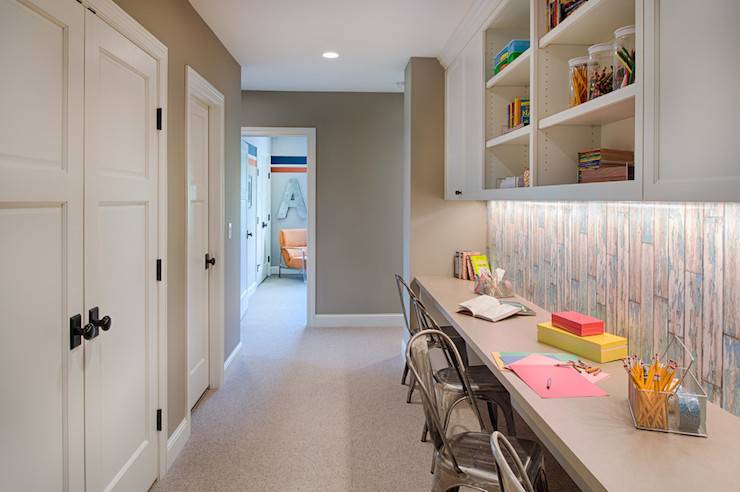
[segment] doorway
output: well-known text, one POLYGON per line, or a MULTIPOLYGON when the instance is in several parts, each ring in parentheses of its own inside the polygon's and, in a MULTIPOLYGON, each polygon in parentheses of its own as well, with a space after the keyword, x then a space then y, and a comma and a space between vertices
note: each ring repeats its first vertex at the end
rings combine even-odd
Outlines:
POLYGON ((208 388, 216 389, 222 385, 224 360, 223 341, 223 287, 224 149, 224 97, 217 89, 191 67, 186 66, 186 118, 188 187, 187 198, 187 325, 188 401, 189 411, 186 417, 189 428, 190 412, 208 388))
MULTIPOLYGON (((270 279, 271 286, 301 284, 306 292, 306 324, 311 324, 315 316, 315 249, 315 128, 248 127, 242 129, 241 192, 241 219, 243 234, 241 245, 241 314, 243 318, 248 311, 249 298, 265 280, 270 279)), ((280 289, 273 289, 278 296, 280 289)))

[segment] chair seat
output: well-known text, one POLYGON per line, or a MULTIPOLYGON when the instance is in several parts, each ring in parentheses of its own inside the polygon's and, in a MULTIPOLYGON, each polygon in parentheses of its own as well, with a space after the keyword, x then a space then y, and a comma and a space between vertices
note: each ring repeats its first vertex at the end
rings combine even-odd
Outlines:
MULTIPOLYGON (((490 441, 491 436, 485 433, 471 432, 464 432, 451 437, 449 442, 460 469, 465 473, 480 480, 492 482, 498 482, 498 478, 495 461, 492 452, 490 441)), ((534 483, 538 472, 543 461, 542 448, 536 443, 529 440, 507 437, 521 460, 530 479, 534 483)), ((446 462, 447 458, 443 458, 446 462)))
MULTIPOLYGON (((468 377, 473 391, 477 393, 484 392, 498 392, 507 393, 507 391, 497 378, 491 372, 487 366, 481 365, 467 367, 468 377)), ((435 378, 442 387, 443 390, 452 391, 463 392, 463 387, 455 368, 447 367, 439 370, 435 374, 435 378)))

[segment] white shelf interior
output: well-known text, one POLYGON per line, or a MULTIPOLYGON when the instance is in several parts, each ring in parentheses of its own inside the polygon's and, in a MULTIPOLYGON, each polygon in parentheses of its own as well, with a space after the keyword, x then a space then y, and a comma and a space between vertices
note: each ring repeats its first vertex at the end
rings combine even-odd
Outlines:
MULTIPOLYGON (((609 40, 613 38, 613 31, 617 28, 635 23, 635 0, 588 0, 557 26, 542 36, 539 40, 539 48, 545 48, 552 44, 575 45, 590 45, 609 40)), ((543 30, 545 25, 545 16, 544 11, 540 17, 543 30)))
POLYGON ((489 89, 496 86, 504 87, 507 86, 528 86, 530 77, 530 62, 532 49, 530 48, 524 52, 509 65, 500 72, 489 79, 486 85, 489 89))
POLYGON ((636 90, 634 84, 604 95, 576 106, 547 117, 539 121, 539 129, 545 129, 558 125, 602 125, 634 117, 635 113, 635 98, 636 90))
POLYGON ((529 145, 529 136, 531 132, 531 126, 527 125, 497 137, 490 139, 486 142, 486 147, 491 148, 502 145, 529 145))

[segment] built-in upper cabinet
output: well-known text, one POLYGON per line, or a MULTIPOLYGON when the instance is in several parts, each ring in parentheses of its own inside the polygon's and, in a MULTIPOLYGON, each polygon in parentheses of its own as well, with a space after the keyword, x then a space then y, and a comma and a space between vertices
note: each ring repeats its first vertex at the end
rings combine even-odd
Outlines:
POLYGON ((456 59, 448 68, 446 74, 446 178, 445 198, 450 199, 464 199, 466 190, 478 189, 481 185, 480 171, 483 157, 483 120, 484 116, 483 99, 484 84, 483 79, 483 67, 480 62, 483 56, 483 33, 476 32, 456 59))
MULTIPOLYGON (((697 6, 693 3, 652 0, 586 0, 554 26, 548 24, 548 0, 492 0, 475 12, 484 22, 462 22, 469 30, 467 44, 447 63, 446 140, 446 199, 672 200, 740 201, 740 139, 735 134, 740 126, 740 57, 736 52, 740 42, 740 1, 718 0, 697 6), (631 61, 631 83, 575 105, 571 99, 569 60, 587 56, 589 46, 614 41, 616 29, 634 25, 634 48, 631 61), (586 183, 589 172, 579 168, 579 153, 594 149, 619 150, 621 156, 632 154, 634 165, 620 169, 626 180, 586 183), (496 71, 497 54, 513 39, 528 40, 530 46, 504 68, 496 71), (517 99, 529 102, 529 124, 511 130, 509 120, 509 104, 517 99)), ((611 69, 621 69, 615 61, 611 69)))

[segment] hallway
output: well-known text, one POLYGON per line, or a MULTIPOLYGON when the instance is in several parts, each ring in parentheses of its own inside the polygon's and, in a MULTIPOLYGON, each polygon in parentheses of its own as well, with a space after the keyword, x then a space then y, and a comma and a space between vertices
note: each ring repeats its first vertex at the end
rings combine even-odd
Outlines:
POLYGON ((305 284, 295 280, 270 277, 259 287, 249 302, 249 311, 242 323, 242 348, 226 374, 223 389, 206 394, 193 412, 191 438, 163 482, 154 486, 153 490, 186 491, 307 490, 345 491, 350 490, 428 490, 430 479, 431 445, 418 442, 423 416, 420 404, 404 404, 406 388, 399 384, 401 369, 400 348, 401 328, 305 328, 305 284))

